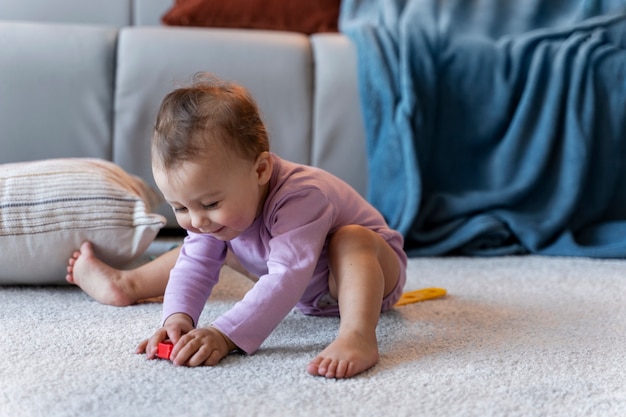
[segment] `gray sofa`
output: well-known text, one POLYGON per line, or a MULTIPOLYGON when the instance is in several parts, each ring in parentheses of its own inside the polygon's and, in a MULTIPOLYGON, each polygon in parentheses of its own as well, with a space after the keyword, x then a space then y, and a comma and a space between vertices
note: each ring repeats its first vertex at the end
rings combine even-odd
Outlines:
MULTIPOLYGON (((160 24, 160 17, 171 5, 171 0, 107 0, 84 2, 77 0, 2 0, 0 11, 0 163, 67 157, 96 157, 108 160, 153 184, 150 166, 149 147, 151 129, 160 101, 165 94, 200 71, 209 71, 247 86, 256 97, 270 132, 273 151, 287 159, 324 168, 342 178, 364 195, 367 187, 364 133, 357 91, 355 50, 349 40, 341 34, 304 34, 272 31, 168 27, 160 24)), ((168 228, 177 228, 169 209, 162 205, 157 211, 168 218, 168 228)))

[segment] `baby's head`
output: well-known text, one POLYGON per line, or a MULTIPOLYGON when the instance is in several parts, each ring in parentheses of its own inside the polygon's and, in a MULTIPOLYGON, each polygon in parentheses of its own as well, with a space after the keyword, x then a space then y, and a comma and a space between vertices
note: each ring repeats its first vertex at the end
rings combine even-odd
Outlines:
POLYGON ((245 88, 222 81, 210 75, 202 74, 196 76, 192 86, 175 90, 164 98, 157 119, 152 141, 152 167, 155 180, 165 199, 172 208, 181 227, 192 232, 209 234, 220 240, 231 240, 251 226, 261 211, 267 194, 273 166, 267 133, 256 104, 245 88))
POLYGON ((153 167, 168 171, 187 161, 195 161, 207 157, 220 157, 219 153, 234 152, 238 156, 253 162, 263 152, 269 151, 269 140, 267 131, 261 119, 256 102, 244 87, 222 80, 208 73, 199 73, 194 76, 193 83, 188 87, 179 88, 166 95, 162 102, 157 118, 152 140, 152 159, 153 167))

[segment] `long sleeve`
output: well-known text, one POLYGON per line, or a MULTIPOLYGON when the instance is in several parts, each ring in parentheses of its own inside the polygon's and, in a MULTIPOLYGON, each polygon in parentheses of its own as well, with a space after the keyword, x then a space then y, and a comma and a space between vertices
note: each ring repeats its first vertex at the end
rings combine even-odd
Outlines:
POLYGON ((220 269, 224 262, 226 254, 226 244, 208 235, 195 234, 190 232, 183 243, 180 254, 174 267, 170 273, 170 277, 165 292, 162 319, 163 323, 172 314, 181 312, 189 315, 193 320, 196 326, 205 304, 219 278, 220 269))

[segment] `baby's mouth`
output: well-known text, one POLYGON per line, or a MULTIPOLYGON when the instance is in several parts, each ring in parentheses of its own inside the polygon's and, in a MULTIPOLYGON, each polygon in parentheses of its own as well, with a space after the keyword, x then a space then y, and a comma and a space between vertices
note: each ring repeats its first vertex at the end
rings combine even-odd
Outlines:
POLYGON ((218 234, 225 229, 225 226, 223 226, 213 231, 209 232, 208 233, 212 235, 218 234))

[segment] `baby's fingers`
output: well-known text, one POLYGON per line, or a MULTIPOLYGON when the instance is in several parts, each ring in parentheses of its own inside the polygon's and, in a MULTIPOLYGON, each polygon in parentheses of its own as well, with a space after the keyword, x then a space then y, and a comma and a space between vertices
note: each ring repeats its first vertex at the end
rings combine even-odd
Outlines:
POLYGON ((211 351, 211 352, 207 358, 204 362, 204 365, 209 366, 214 366, 218 364, 224 356, 217 350, 215 349, 211 351))
POLYGON ((199 328, 181 337, 179 341, 174 348, 172 354, 174 357, 173 362, 178 365, 184 365, 192 367, 204 365, 212 366, 216 364, 228 354, 228 344, 222 334, 214 328, 199 328))
POLYGON ((211 346, 205 345, 200 345, 198 348, 191 343, 181 350, 178 359, 180 363, 190 367, 195 367, 205 365, 212 366, 217 364, 221 358, 218 351, 211 346))
POLYGON ((148 359, 153 359, 157 357, 158 343, 161 342, 167 338, 167 332, 162 328, 155 332, 153 336, 147 340, 141 342, 137 349, 138 351, 142 351, 146 353, 148 359))

